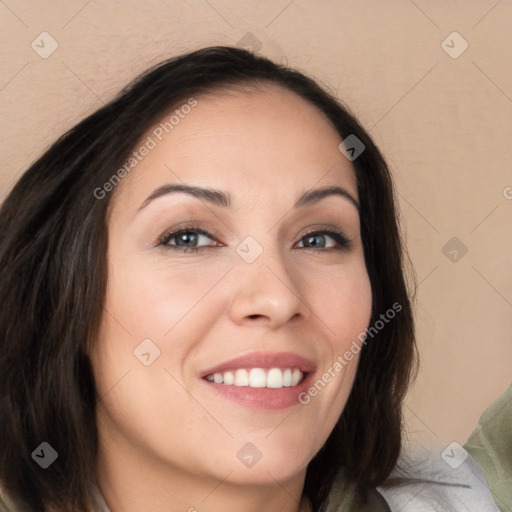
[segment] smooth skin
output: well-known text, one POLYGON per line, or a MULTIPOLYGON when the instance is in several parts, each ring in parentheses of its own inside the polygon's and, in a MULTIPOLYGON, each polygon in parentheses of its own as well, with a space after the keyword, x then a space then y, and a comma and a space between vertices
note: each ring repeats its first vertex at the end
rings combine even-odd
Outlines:
POLYGON ((357 206, 345 197, 333 194, 315 204, 294 208, 295 200, 306 191, 327 186, 340 186, 358 201, 354 168, 338 149, 342 139, 323 114, 296 94, 275 86, 264 86, 260 91, 197 96, 197 104, 116 187, 109 212, 108 285, 101 328, 91 356, 98 393, 97 421, 100 441, 97 474, 98 486, 112 512, 183 512, 187 511, 230 512, 295 512, 309 510, 307 500, 301 500, 307 465, 325 442, 344 409, 357 370, 357 354, 307 405, 298 404, 279 410, 257 410, 218 395, 200 376, 203 371, 238 356, 259 352, 293 352, 316 362, 316 382, 369 324, 371 312, 371 289, 364 259, 357 206), (230 194, 233 208, 223 208, 183 193, 164 194, 141 207, 154 190, 167 184, 185 184, 222 190, 230 194), (166 239, 167 246, 158 244, 167 234, 192 224, 208 231, 212 237, 191 234, 180 246, 177 238, 166 239), (144 339, 151 339, 161 354, 147 367, 133 353, 144 339), (235 250, 250 235, 264 251, 250 264, 235 250), (251 469, 242 464, 236 454, 248 443, 254 444, 263 456, 251 469), (340 231, 351 243, 340 247, 330 234, 304 235, 324 229, 340 231), (184 248, 203 247, 199 253, 184 248))

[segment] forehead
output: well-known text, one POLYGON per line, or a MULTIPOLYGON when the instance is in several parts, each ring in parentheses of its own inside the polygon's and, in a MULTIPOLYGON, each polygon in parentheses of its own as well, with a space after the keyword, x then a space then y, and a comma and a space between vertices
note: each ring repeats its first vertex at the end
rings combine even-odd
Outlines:
MULTIPOLYGON (((284 88, 272 85, 253 90, 224 90, 194 97, 196 103, 193 107, 181 109, 179 105, 156 122, 143 139, 151 148, 127 177, 123 179, 115 194, 125 201, 136 203, 150 194, 153 189, 165 183, 186 183, 225 189, 231 192, 237 208, 238 197, 264 193, 269 196, 296 197, 299 190, 304 191, 316 185, 342 185, 357 199, 357 188, 354 168, 338 149, 342 139, 327 117, 316 107, 298 95, 284 88)), ((181 106, 188 104, 186 98, 181 106)))

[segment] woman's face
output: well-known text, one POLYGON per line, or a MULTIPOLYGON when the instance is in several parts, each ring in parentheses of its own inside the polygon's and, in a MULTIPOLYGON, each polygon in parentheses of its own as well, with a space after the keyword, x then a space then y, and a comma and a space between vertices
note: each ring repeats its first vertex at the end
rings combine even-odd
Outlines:
POLYGON ((290 478, 304 471, 331 432, 342 413, 356 374, 358 355, 353 343, 370 323, 371 290, 364 259, 357 206, 358 194, 353 166, 338 149, 342 138, 316 108, 289 91, 270 87, 263 92, 203 96, 166 131, 158 123, 145 139, 148 152, 115 189, 109 214, 108 285, 101 331, 91 355, 99 397, 97 415, 100 438, 112 458, 137 465, 143 472, 149 462, 167 470, 241 483, 262 483, 290 478), (231 198, 229 207, 215 194, 196 196, 183 192, 170 192, 170 185, 215 189, 231 198), (311 193, 326 187, 339 187, 341 193, 320 196, 311 193), (305 193, 307 199, 295 204, 305 193))

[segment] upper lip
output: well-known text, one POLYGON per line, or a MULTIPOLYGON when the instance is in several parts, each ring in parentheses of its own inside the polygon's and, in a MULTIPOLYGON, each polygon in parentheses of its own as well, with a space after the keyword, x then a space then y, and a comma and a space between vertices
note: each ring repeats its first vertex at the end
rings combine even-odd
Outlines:
POLYGON ((256 352, 240 356, 203 371, 201 375, 202 378, 212 374, 246 368, 261 368, 265 369, 276 368, 285 368, 298 369, 304 373, 309 373, 316 370, 316 365, 310 360, 295 353, 289 352, 270 353, 268 352, 256 352))

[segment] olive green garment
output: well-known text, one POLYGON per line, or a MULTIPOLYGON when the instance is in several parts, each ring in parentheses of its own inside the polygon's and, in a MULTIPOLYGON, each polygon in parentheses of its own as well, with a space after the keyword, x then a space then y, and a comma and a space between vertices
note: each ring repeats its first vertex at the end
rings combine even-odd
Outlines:
POLYGON ((476 461, 484 474, 496 503, 502 512, 512 512, 512 383, 506 391, 497 398, 485 411, 482 415, 477 426, 467 441, 464 447, 476 461))

